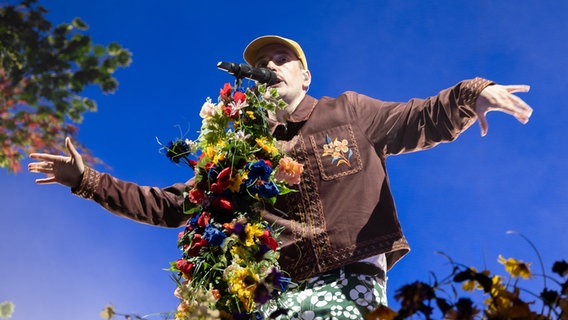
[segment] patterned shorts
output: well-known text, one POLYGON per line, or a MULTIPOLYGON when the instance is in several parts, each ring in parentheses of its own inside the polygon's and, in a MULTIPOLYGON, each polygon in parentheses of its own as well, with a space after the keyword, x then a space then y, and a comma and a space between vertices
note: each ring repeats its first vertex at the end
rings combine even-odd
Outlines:
POLYGON ((353 319, 363 319, 367 313, 382 305, 387 305, 386 285, 383 280, 367 275, 345 273, 341 271, 337 274, 326 274, 314 277, 285 292, 279 300, 279 306, 273 306, 262 310, 267 319, 272 312, 277 309, 288 309, 287 313, 279 316, 275 319, 282 320, 330 320, 353 319))

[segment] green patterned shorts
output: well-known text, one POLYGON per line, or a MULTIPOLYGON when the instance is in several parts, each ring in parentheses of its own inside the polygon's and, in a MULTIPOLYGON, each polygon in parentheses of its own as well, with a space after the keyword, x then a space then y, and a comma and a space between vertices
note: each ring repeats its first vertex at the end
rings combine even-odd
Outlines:
MULTIPOLYGON (((337 274, 326 274, 314 277, 301 283, 296 288, 291 288, 282 295, 279 300, 279 309, 288 309, 287 314, 278 316, 277 320, 330 320, 353 319, 363 319, 366 314, 381 305, 387 305, 386 285, 384 280, 367 275, 345 273, 342 271, 337 274)), ((277 308, 275 306, 262 311, 267 317, 277 308)))

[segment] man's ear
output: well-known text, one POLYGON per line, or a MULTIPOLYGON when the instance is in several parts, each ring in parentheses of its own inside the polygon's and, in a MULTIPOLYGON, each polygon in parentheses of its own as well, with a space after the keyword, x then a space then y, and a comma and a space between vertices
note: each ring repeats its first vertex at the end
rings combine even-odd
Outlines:
POLYGON ((303 84, 304 88, 308 88, 311 83, 311 74, 309 70, 303 70, 303 84))

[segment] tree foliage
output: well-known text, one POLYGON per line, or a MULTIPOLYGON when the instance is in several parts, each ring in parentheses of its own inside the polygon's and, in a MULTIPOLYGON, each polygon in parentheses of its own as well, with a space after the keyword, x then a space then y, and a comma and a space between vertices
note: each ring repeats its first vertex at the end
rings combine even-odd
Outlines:
MULTIPOLYGON (((46 152, 55 153, 64 152, 64 140, 66 136, 75 137, 85 112, 96 111, 97 106, 95 101, 81 94, 88 85, 97 85, 103 93, 112 93, 118 88, 118 82, 112 75, 118 68, 128 66, 131 62, 131 53, 116 42, 105 46, 92 43, 90 36, 86 32, 89 26, 79 18, 75 18, 71 23, 63 23, 54 27, 45 17, 47 10, 43 7, 36 4, 36 0, 24 0, 16 5, 0 4, 0 166, 14 172, 21 171, 21 160, 28 154, 34 152, 46 152)), ((85 161, 92 163, 99 161, 79 142, 85 161)))

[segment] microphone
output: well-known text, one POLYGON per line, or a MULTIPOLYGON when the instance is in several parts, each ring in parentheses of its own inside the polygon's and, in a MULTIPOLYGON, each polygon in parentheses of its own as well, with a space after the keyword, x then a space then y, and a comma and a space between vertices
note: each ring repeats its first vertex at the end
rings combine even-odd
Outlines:
POLYGON ((250 66, 246 64, 240 64, 228 62, 222 62, 222 61, 217 64, 217 68, 225 71, 239 79, 248 78, 259 82, 264 84, 271 85, 279 82, 276 74, 272 71, 266 68, 255 68, 250 66))

